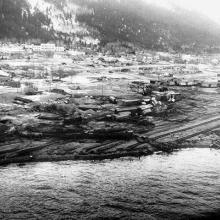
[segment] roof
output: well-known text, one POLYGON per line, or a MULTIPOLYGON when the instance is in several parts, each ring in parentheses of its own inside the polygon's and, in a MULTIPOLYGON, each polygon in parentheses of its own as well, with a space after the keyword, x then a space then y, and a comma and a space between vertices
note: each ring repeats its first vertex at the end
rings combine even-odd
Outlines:
POLYGON ((9 77, 9 74, 8 73, 1 70, 0 71, 0 77, 9 77))

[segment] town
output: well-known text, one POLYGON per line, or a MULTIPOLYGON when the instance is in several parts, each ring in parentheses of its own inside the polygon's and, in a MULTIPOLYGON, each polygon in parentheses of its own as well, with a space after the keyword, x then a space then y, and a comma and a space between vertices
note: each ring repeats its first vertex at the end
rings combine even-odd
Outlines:
POLYGON ((91 45, 67 47, 50 43, 34 44, 2 43, 0 47, 0 106, 1 112, 0 119, 1 139, 0 164, 19 162, 64 160, 71 159, 100 159, 148 155, 158 151, 169 152, 181 148, 198 146, 220 148, 220 132, 218 128, 220 124, 219 110, 220 62, 220 56, 215 54, 185 54, 172 51, 166 52, 158 52, 136 48, 128 44, 110 44, 103 48, 97 46, 97 42, 90 42, 91 45))
POLYGON ((220 51, 220 1, 211 0, 0 0, 0 220, 52 219, 63 220, 193 220, 220 219, 220 51))

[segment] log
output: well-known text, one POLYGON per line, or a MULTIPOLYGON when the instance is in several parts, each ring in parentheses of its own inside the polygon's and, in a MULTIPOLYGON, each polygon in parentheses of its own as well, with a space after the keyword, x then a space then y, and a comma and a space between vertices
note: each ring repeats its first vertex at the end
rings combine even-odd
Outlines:
POLYGON ((55 93, 63 95, 69 95, 69 93, 68 93, 62 89, 53 89, 52 88, 51 93, 55 93))
POLYGON ((144 116, 149 114, 153 112, 152 111, 151 109, 145 109, 147 110, 143 110, 141 114, 144 116))
POLYGON ((9 128, 10 127, 4 124, 0 124, 0 135, 1 135, 5 134, 6 130, 7 132, 9 128))
POLYGON ((133 138, 133 131, 121 131, 119 132, 110 132, 112 133, 106 132, 92 133, 87 136, 91 138, 104 139, 111 139, 124 140, 128 140, 133 138))
POLYGON ((141 104, 142 102, 143 101, 139 99, 135 99, 133 100, 121 100, 121 104, 124 106, 136 106, 141 104))
POLYGON ((142 105, 137 108, 142 111, 151 109, 152 108, 154 107, 150 104, 146 105, 142 105))
POLYGON ((32 100, 20 97, 15 97, 15 99, 13 100, 17 101, 22 102, 26 104, 33 103, 33 101, 32 100))
POLYGON ((117 104, 117 100, 114 96, 110 96, 109 98, 109 102, 113 104, 117 104))
POLYGON ((14 100, 13 103, 19 105, 25 105, 25 103, 22 103, 24 102, 14 100))
POLYGON ((116 127, 118 128, 110 128, 100 129, 96 129, 92 131, 93 134, 106 133, 119 132, 126 131, 126 128, 122 128, 116 127))
POLYGON ((124 120, 122 121, 126 120, 129 120, 131 116, 130 112, 122 112, 120 113, 116 115, 116 114, 113 116, 116 121, 124 120))
POLYGON ((77 107, 81 110, 85 111, 89 110, 93 110, 96 111, 101 109, 101 107, 100 106, 92 105, 80 105, 77 107))
POLYGON ((135 106, 133 107, 120 108, 116 108, 115 111, 115 113, 128 112, 134 112, 138 110, 137 106, 135 106))
POLYGON ((38 119, 45 120, 61 120, 61 117, 55 114, 42 114, 38 116, 38 119))
POLYGON ((123 141, 115 141, 117 142, 112 142, 108 144, 102 145, 96 148, 94 148, 90 151, 87 153, 98 154, 103 153, 103 150, 105 153, 105 151, 110 149, 114 147, 123 143, 125 142, 123 141))

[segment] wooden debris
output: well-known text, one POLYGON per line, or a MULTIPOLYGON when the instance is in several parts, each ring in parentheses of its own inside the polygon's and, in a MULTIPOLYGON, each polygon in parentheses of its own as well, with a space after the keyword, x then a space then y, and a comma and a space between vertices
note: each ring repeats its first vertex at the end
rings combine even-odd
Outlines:
POLYGON ((13 100, 16 101, 26 104, 33 103, 33 101, 32 100, 20 97, 17 97, 13 100))
POLYGON ((45 114, 40 114, 38 117, 38 119, 45 120, 60 120, 61 118, 59 115, 47 113, 43 113, 45 114))
POLYGON ((91 110, 92 110, 96 111, 101 109, 101 107, 96 105, 79 105, 78 108, 84 111, 91 110))

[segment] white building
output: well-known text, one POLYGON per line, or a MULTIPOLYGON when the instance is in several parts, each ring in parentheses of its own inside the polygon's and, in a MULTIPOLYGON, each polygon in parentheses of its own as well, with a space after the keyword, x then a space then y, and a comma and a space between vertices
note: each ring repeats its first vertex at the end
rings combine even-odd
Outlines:
POLYGON ((56 47, 56 52, 64 52, 65 50, 65 48, 63 47, 56 47))
POLYGON ((31 49, 35 52, 49 52, 47 51, 52 52, 64 52, 65 50, 65 48, 63 47, 56 47, 56 45, 54 44, 47 44, 35 45, 31 44, 33 45, 26 45, 25 48, 27 49, 31 49))
POLYGON ((8 74, 8 73, 1 70, 0 71, 0 82, 8 81, 10 78, 10 74, 8 74))
POLYGON ((38 52, 42 51, 41 50, 41 46, 39 45, 32 45, 32 47, 33 51, 38 52))
POLYGON ((5 45, 1 47, 0 48, 0 52, 7 54, 19 53, 23 53, 24 51, 24 50, 21 46, 15 45, 5 45))
POLYGON ((69 50, 68 53, 69 55, 76 56, 81 56, 85 55, 85 52, 73 50, 69 50))
POLYGON ((41 44, 41 51, 50 51, 55 52, 56 50, 56 45, 55 44, 51 44, 47 43, 48 44, 41 44))

